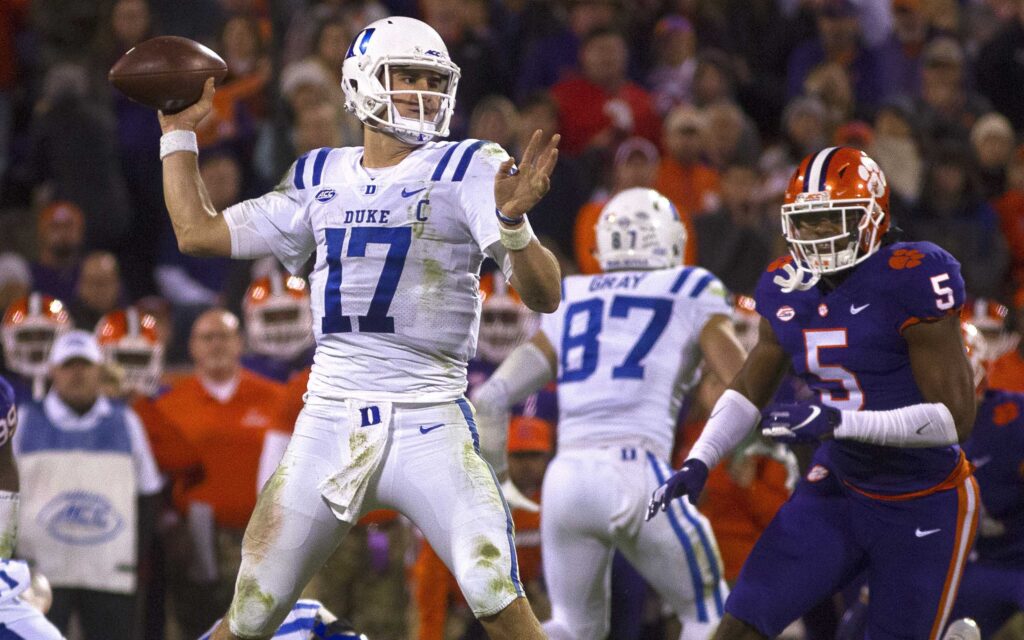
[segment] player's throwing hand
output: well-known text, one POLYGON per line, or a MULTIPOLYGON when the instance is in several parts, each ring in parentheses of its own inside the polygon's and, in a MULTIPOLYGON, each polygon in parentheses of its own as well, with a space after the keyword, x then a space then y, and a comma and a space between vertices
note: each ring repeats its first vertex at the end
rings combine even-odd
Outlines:
POLYGON ((654 492, 648 506, 646 520, 651 520, 658 512, 667 510, 671 501, 678 497, 686 495, 692 504, 696 505, 699 496, 707 480, 708 474, 708 466, 699 459, 692 458, 685 461, 683 467, 654 492))
POLYGON ((501 164, 495 176, 494 183, 495 202, 500 212, 505 216, 511 218, 520 218, 536 205, 547 192, 550 186, 550 176, 557 162, 558 154, 557 146, 560 140, 560 134, 554 134, 541 150, 543 132, 538 129, 534 133, 525 151, 520 164, 516 166, 515 159, 511 157, 501 164))
POLYGON ((163 133, 179 130, 195 131, 199 123, 208 115, 212 108, 213 98, 215 91, 215 80, 212 76, 205 83, 202 95, 198 102, 177 113, 171 114, 165 114, 158 110, 158 119, 163 133))

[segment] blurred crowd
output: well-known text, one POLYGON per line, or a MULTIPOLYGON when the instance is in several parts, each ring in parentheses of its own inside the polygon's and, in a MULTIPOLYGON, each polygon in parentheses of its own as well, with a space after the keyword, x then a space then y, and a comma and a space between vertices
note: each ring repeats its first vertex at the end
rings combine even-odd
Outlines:
MULTIPOLYGON (((550 192, 531 215, 532 228, 559 257, 564 273, 596 273, 593 224, 607 198, 628 187, 654 187, 673 200, 688 229, 687 262, 707 267, 735 294, 749 294, 766 264, 785 252, 778 212, 787 181, 803 155, 834 144, 865 149, 883 167, 892 188, 892 214, 905 239, 935 241, 961 261, 975 319, 1001 340, 992 373, 1011 386, 1024 387, 1024 350, 1013 337, 1024 301, 1024 0, 189 0, 186 11, 178 0, 0 0, 0 284, 5 372, 15 379, 24 402, 38 402, 35 418, 60 430, 124 420, 132 441, 85 449, 127 454, 124 504, 132 495, 137 550, 118 549, 135 573, 95 585, 74 578, 89 557, 47 567, 65 625, 72 617, 87 636, 103 621, 84 612, 127 607, 137 612, 123 638, 195 637, 227 609, 243 532, 258 491, 283 451, 302 401, 312 347, 306 283, 271 260, 197 259, 180 254, 163 202, 156 114, 115 91, 105 79, 110 66, 130 47, 155 35, 172 34, 199 40, 221 54, 230 69, 198 134, 200 171, 217 210, 270 190, 296 157, 315 148, 361 144, 361 124, 342 109, 341 64, 353 36, 368 22, 392 14, 420 17, 439 31, 461 71, 452 136, 493 140, 516 156, 537 128, 564 136, 550 192)), ((414 627, 424 639, 478 635, 464 607, 454 623, 442 613, 458 595, 435 589, 445 573, 399 517, 382 513, 357 528, 310 587, 310 595, 366 627, 371 638, 402 638, 414 627)), ((519 437, 510 438, 520 491, 534 494, 553 446, 555 411, 536 398, 520 410, 519 437)), ((491 286, 480 361, 500 362, 501 344, 521 338, 530 325, 512 293, 491 286)), ((530 514, 520 513, 520 544, 538 546, 530 514)), ((110 526, 95 509, 76 527, 110 526)))

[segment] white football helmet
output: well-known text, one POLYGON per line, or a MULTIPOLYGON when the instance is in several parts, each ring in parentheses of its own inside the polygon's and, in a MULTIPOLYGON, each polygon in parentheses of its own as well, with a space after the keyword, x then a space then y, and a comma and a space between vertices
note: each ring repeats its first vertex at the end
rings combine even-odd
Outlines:
POLYGON ((460 68, 451 61, 447 48, 439 34, 430 26, 418 19, 394 16, 375 21, 357 34, 349 48, 344 61, 342 87, 346 98, 345 107, 367 126, 385 132, 408 144, 423 144, 436 137, 447 137, 455 103, 455 97, 460 74, 460 68), (411 90, 392 90, 391 85, 391 71, 392 67, 409 67, 434 71, 447 79, 441 91, 411 90), (410 98, 419 103, 419 118, 403 117, 394 102, 395 97, 410 98), (427 119, 425 99, 438 103, 437 113, 427 119))
POLYGON ((55 341, 74 327, 65 306, 61 301, 39 293, 33 293, 10 304, 2 319, 2 341, 7 368, 28 378, 41 378, 46 376, 50 367, 48 360, 50 351, 55 341))
POLYGON ((596 233, 597 257, 603 271, 634 269, 640 270, 669 268, 681 265, 686 241, 686 231, 674 206, 667 198, 655 190, 647 188, 632 188, 623 191, 613 197, 604 207, 595 228, 596 233))
POLYGON ((96 327, 94 333, 103 353, 106 363, 118 366, 124 370, 124 380, 122 386, 124 390, 148 396, 152 395, 158 390, 164 366, 164 347, 160 340, 156 318, 149 314, 143 313, 134 307, 129 307, 125 309, 112 311, 101 318, 96 327))
POLYGON ((539 316, 525 305, 516 291, 508 287, 503 278, 492 274, 486 274, 481 277, 480 288, 483 298, 478 345, 478 356, 487 362, 500 363, 520 344, 530 338, 539 325, 539 316))

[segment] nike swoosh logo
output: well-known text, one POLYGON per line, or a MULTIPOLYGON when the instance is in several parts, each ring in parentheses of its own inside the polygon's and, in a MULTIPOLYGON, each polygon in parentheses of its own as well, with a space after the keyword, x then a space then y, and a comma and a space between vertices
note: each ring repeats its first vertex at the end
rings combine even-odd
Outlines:
POLYGON ((930 421, 922 425, 915 430, 918 435, 922 434, 925 429, 931 424, 930 421))
POLYGON ((422 434, 426 434, 443 426, 444 426, 444 423, 440 423, 430 426, 420 425, 419 429, 422 434))
POLYGON ((858 314, 865 309, 870 306, 870 302, 859 307, 851 304, 850 311, 851 314, 854 315, 858 314))
POLYGON ((915 531, 915 536, 919 538, 926 537, 942 530, 939 528, 927 530, 922 530, 918 527, 915 531))
POLYGON ((810 416, 801 423, 795 427, 791 427, 791 431, 795 431, 805 426, 813 421, 821 412, 820 407, 816 406, 812 406, 810 416))
POLYGON ((401 197, 410 197, 416 194, 426 190, 426 187, 410 191, 404 188, 401 193, 401 197))
POLYGON ((979 468, 984 466, 991 462, 994 456, 988 455, 972 460, 973 465, 974 464, 975 468, 979 468))

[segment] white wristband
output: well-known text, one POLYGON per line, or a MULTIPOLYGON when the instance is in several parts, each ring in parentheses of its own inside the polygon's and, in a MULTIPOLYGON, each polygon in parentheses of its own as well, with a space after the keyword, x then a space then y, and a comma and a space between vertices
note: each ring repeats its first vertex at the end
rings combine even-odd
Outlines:
POLYGON ((198 155, 197 137, 194 131, 182 130, 175 130, 162 135, 160 139, 160 159, 162 160, 167 156, 175 152, 184 151, 198 155))
POLYGON ((508 228, 499 223, 500 239, 501 244, 507 249, 513 251, 521 250, 528 246, 534 237, 534 235, 528 219, 523 215, 523 224, 515 228, 508 228))

